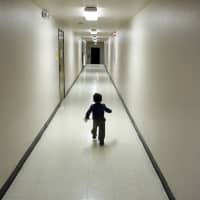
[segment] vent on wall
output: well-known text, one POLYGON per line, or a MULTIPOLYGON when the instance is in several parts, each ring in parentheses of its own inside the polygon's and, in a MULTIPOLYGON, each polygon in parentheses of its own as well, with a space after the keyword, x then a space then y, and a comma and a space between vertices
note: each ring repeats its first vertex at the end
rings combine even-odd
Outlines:
POLYGON ((48 10, 43 8, 41 12, 41 14, 42 18, 46 18, 44 19, 49 18, 49 15, 48 10))

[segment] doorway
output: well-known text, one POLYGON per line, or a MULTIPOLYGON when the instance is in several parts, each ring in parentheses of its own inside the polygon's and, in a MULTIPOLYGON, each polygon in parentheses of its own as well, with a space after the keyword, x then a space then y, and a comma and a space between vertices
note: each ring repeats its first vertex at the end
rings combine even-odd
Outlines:
POLYGON ((91 64, 100 64, 100 48, 93 48, 92 46, 91 51, 91 64))
POLYGON ((60 100, 63 100, 65 96, 65 77, 64 60, 64 31, 63 31, 60 29, 58 29, 58 48, 59 64, 59 88, 60 100))

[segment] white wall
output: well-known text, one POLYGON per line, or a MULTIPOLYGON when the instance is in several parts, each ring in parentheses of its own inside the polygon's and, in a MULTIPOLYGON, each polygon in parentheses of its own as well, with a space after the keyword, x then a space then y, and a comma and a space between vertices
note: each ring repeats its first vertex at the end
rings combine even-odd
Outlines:
POLYGON ((82 48, 81 44, 82 40, 79 37, 75 36, 72 30, 72 29, 66 27, 62 27, 62 30, 64 30, 65 38, 64 37, 65 43, 65 50, 64 48, 65 56, 65 80, 65 86, 67 90, 71 85, 78 74, 81 70, 82 69, 81 56, 81 48, 82 48))
POLYGON ((200 92, 199 88, 200 82, 200 25, 199 21, 200 17, 200 2, 194 0, 188 1, 170 0, 166 1, 158 0, 154 0, 133 19, 119 30, 116 38, 110 38, 107 42, 109 58, 107 60, 108 68, 112 75, 141 132, 145 139, 177 199, 186 200, 190 199, 195 200, 200 199, 200 177, 199 173, 200 165, 200 136, 199 132, 200 112, 200 92))
MULTIPOLYGON (((46 121, 59 102, 59 86, 58 55, 58 44, 57 31, 58 27, 52 18, 48 19, 41 19, 41 9, 32 3, 32 1, 22 0, 7 0, 5 1, 0 1, 0 89, 1 93, 0 104, 0 125, 1 129, 0 134, 0 187, 1 187, 15 167, 46 121)), ((65 68, 67 73, 66 82, 66 88, 67 90, 80 70, 80 62, 78 58, 80 53, 79 46, 79 40, 73 37, 73 35, 70 31, 66 33, 66 55, 67 59, 65 68)))
POLYGON ((1 162, 0 173, 0 186, 1 186, 18 162, 21 157, 49 116, 59 101, 58 90, 58 65, 56 61, 57 33, 53 20, 43 20, 40 16, 40 10, 30 2, 23 0, 17 0, 15 1, 8 0, 4 1, 0 1, 0 76, 0 89, 1 93, 0 106, 0 124, 1 130, 0 134, 1 138, 0 143, 0 158, 1 162))

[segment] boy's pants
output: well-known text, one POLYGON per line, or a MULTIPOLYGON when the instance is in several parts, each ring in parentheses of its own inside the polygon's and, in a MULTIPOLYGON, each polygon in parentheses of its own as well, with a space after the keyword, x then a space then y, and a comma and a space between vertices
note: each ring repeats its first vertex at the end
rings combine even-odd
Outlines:
POLYGON ((94 138, 95 136, 96 138, 97 132, 97 127, 99 127, 99 131, 98 140, 100 141, 104 141, 105 135, 105 120, 93 120, 93 128, 91 132, 92 132, 94 138))

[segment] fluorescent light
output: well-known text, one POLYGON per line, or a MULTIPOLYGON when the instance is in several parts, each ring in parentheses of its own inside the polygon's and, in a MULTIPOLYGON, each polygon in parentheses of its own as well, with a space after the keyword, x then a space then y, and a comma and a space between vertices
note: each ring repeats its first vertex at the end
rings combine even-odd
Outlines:
POLYGON ((95 7, 85 7, 84 13, 85 11, 85 17, 87 21, 97 21, 98 19, 98 15, 97 8, 95 7))
POLYGON ((92 35, 95 35, 99 32, 95 29, 91 29, 90 32, 92 35))
POLYGON ((97 21, 98 19, 98 17, 96 13, 92 12, 87 12, 85 15, 86 20, 89 21, 97 21))

